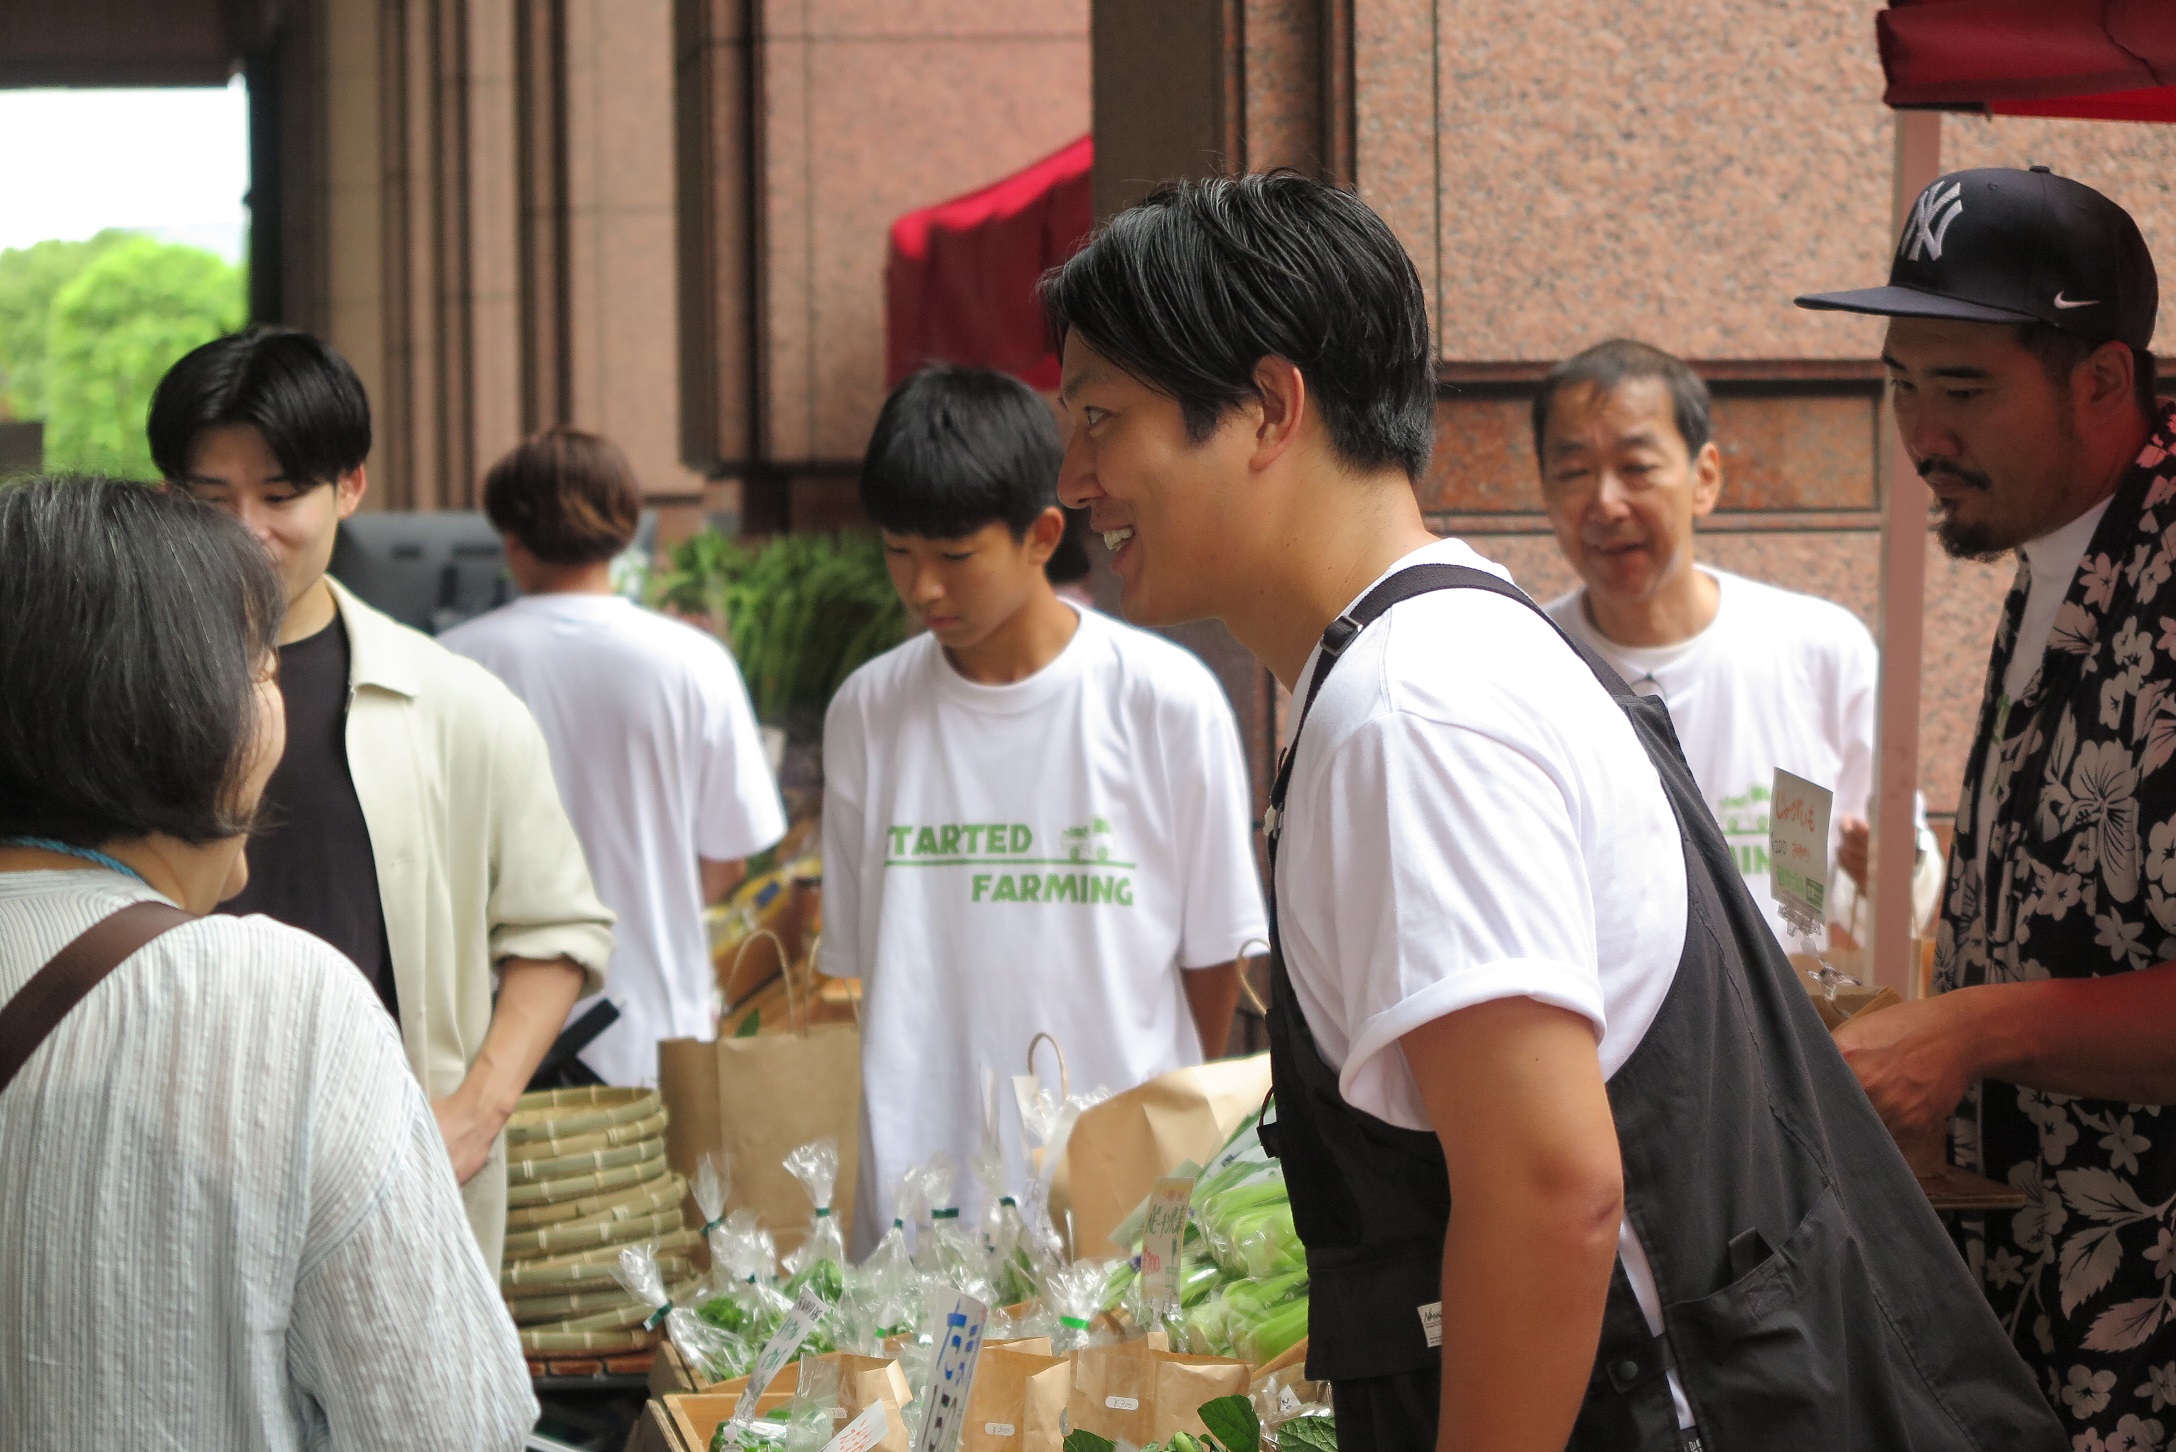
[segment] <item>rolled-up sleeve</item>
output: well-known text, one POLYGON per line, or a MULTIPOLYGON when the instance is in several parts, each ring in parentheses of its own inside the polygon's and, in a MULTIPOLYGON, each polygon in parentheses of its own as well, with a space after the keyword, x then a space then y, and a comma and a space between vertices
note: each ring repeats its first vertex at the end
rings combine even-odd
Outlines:
POLYGON ((544 737, 526 707, 506 692, 490 759, 492 799, 487 808, 493 821, 492 873, 487 907, 492 960, 568 958, 584 970, 584 996, 602 991, 612 950, 614 914, 599 900, 580 844, 558 794, 544 737))

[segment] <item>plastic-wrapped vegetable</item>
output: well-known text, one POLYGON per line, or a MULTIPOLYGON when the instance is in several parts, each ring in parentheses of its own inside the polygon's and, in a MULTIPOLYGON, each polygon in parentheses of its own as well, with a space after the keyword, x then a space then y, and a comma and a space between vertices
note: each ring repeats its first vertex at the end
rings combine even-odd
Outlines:
POLYGON ((698 1307, 702 1319, 741 1338, 748 1345, 759 1349, 791 1310, 791 1298, 781 1294, 771 1281, 775 1265, 775 1246, 769 1233, 757 1221, 752 1211, 735 1210, 712 1236, 714 1263, 711 1296, 698 1307))
POLYGON ((1061 1268, 1052 1274, 1046 1286, 1046 1297, 1057 1324, 1051 1331, 1054 1353, 1063 1355, 1093 1344, 1093 1320, 1101 1313, 1113 1263, 1108 1260, 1078 1262, 1061 1268))
POLYGON ((827 1299, 835 1303, 843 1288, 838 1274, 846 1259, 838 1223, 833 1214, 833 1200, 839 1167, 839 1154, 836 1141, 828 1136, 796 1148, 783 1159, 784 1167, 800 1181, 812 1201, 813 1213, 808 1235, 787 1264, 793 1276, 787 1288, 789 1295, 796 1293, 802 1284, 816 1283, 827 1299), (827 1276, 817 1268, 825 1261, 833 1268, 827 1276))
POLYGON ((914 1263, 926 1276, 937 1276, 962 1289, 969 1289, 968 1281, 981 1282, 986 1257, 961 1226, 956 1197, 957 1165, 950 1154, 940 1150, 924 1165, 920 1181, 931 1212, 931 1233, 914 1247, 914 1263))
POLYGON ((709 1384, 739 1376, 753 1355, 744 1342, 692 1311, 675 1305, 666 1288, 651 1244, 643 1243, 622 1248, 613 1269, 614 1279, 643 1305, 654 1309, 644 1324, 646 1329, 663 1328, 691 1372, 709 1384))
POLYGON ((1034 1259, 1056 1263, 1064 1259, 1066 1245, 1048 1211, 1052 1182, 1079 1114, 1110 1097, 1110 1090, 1100 1089, 1060 1100, 1031 1075, 1016 1076, 1014 1083, 1026 1139, 1031 1148, 1040 1150, 1040 1160, 1029 1180, 1028 1193, 1020 1206, 1027 1229, 1026 1242, 1034 1259))

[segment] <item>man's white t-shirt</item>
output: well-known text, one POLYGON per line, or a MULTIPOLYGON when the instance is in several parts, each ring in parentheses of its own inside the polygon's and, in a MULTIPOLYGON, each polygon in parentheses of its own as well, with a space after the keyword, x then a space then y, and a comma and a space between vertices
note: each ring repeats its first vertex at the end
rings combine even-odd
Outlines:
POLYGON ((1722 830, 1749 890, 1781 942, 1791 946, 1803 941, 1785 924, 1772 895, 1769 867, 1769 801, 1778 767, 1832 791, 1830 861, 1834 863, 1842 817, 1866 818, 1873 781, 1878 692, 1878 653, 1868 629, 1853 613, 1832 602, 1702 566, 1719 587, 1719 609, 1709 627, 1685 642, 1660 648, 1627 647, 1606 639, 1588 617, 1583 587, 1548 604, 1547 611, 1562 627, 1602 654, 1636 690, 1660 696, 1668 707, 1688 764, 1722 830))
POLYGON ((524 597, 446 632, 440 643, 490 669, 526 703, 544 733, 561 797, 583 847, 599 896, 618 916, 609 996, 623 1015, 579 1056, 610 1085, 655 1084, 660 1039, 712 1036, 715 982, 708 949, 698 859, 741 859, 778 841, 786 829, 781 803, 738 666, 724 646, 704 632, 612 595, 557 593, 524 597))
MULTIPOLYGON (((1298 1004, 1348 1104, 1400 1128, 1433 1130, 1399 1040, 1419 1026, 1481 1003, 1524 996, 1578 1013, 1592 1022, 1605 1078, 1624 1064, 1656 1017, 1674 979, 1685 942, 1688 887, 1681 837, 1658 775, 1624 713, 1555 630, 1529 606, 1481 590, 1443 590, 1402 602, 1355 638, 1305 717, 1283 812, 1276 885, 1282 948, 1298 1004)), ((1625 1269, 1653 1330, 1660 1330, 1658 1298, 1645 1256, 1627 1220, 1619 1237, 1625 1269)), ((1460 564, 1509 576, 1458 540, 1446 540, 1406 555, 1384 576, 1423 563, 1460 564)), ((1301 673, 1302 693, 1316 666, 1313 653, 1301 673)))
MULTIPOLYGON (((1203 1057, 1180 971, 1230 963, 1250 941, 1266 946, 1266 921, 1251 834, 1249 784, 1233 713, 1218 682, 1198 659, 1171 642, 1084 609, 1075 635, 1056 659, 1025 681, 992 687, 961 677, 933 636, 914 638, 851 675, 828 709, 824 748, 825 973, 864 979, 862 1148, 853 1232, 864 1249, 890 1220, 899 1173, 943 1149, 964 1166, 980 1142, 982 1072, 1020 1073, 1034 1035, 1047 1029, 1061 1042, 1074 1090, 1125 1090, 1203 1057)), ((978 1197, 962 1180, 964 1207, 978 1197)))

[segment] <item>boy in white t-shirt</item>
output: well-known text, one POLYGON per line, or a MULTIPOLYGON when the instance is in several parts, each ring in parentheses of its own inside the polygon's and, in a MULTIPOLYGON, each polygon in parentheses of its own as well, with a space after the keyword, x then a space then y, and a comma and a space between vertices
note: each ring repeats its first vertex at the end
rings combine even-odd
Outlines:
POLYGON ((1274 919, 1269 1022, 1276 1103, 1262 1140, 1282 1161, 1310 1275, 1308 1376, 1331 1383, 1345 1452, 1434 1447, 1513 1452, 1692 1452, 1701 1447, 2050 1447, 2048 1409, 1748 898, 1654 702, 1625 695, 1485 560, 1426 528, 1413 487, 1427 473, 1436 385, 1429 302, 1395 234, 1355 196, 1287 172, 1173 183, 1113 220, 1042 284, 1044 307, 1062 347, 1061 402, 1075 420, 1059 490, 1105 536, 1129 619, 1160 624, 1216 616, 1294 692, 1286 755, 1270 797, 1274 919))
POLYGON ((1223 1051, 1238 993, 1235 959, 1267 931, 1252 841, 1249 783, 1232 710, 1214 676, 1183 648, 1058 598, 1043 569, 1066 529, 1054 493, 1061 448, 1048 406, 1021 382, 986 370, 938 367, 908 378, 884 405, 864 461, 860 498, 882 533, 894 585, 926 631, 861 668, 842 685, 827 714, 824 743, 825 972, 864 979, 862 1151, 853 1228, 859 1251, 893 1218, 892 1196, 901 1171, 943 1149, 963 1164, 980 1142, 983 1070, 1016 1073, 1039 1031, 1058 1038, 1075 1088, 1124 1089, 1223 1051))
MULTIPOLYGON (((1558 624, 1600 652, 1636 690, 1664 699, 1693 772, 1727 839, 1748 889, 1782 942, 1810 947, 1786 926, 1770 892, 1768 802, 1778 767, 1833 791, 1831 859, 1863 894, 1875 744, 1878 656, 1871 634, 1855 615, 1831 601, 1782 589, 1696 563, 1694 521, 1713 511, 1724 477, 1705 384, 1682 360, 1638 341, 1613 338, 1557 364, 1539 386, 1531 409, 1544 503, 1561 550, 1585 583, 1545 607, 1558 624)), ((1924 918, 1939 887, 1939 863, 1923 854, 1924 918)))
MULTIPOLYGON (((558 784, 601 896, 620 917, 610 996, 620 1017, 578 1052, 582 1064, 606 1085, 639 1086, 658 1082, 660 1040, 713 1037, 715 985, 702 909, 740 880, 745 859, 782 838, 787 822, 738 665, 722 642, 697 628, 640 607, 613 589, 610 565, 635 536, 640 510, 639 487, 625 454, 606 438, 560 426, 536 433, 493 465, 484 480, 482 504, 502 537, 521 598, 446 632, 440 643, 486 667, 524 701, 542 729, 558 784)), ((575 1005, 576 1021, 591 1010, 590 1000, 575 1005)))

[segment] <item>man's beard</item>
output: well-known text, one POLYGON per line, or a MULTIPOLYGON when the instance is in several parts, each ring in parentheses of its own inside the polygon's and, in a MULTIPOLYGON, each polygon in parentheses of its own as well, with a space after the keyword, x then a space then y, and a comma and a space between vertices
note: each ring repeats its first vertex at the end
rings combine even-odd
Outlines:
MULTIPOLYGON (((1958 520, 1951 507, 1945 504, 1936 535, 1950 557, 1984 563, 1995 561, 2045 532, 2039 528, 2014 522, 2003 528, 1986 521, 1972 525, 1958 520)), ((1986 474, 1932 457, 1917 465, 1922 479, 1941 472, 1985 497, 1991 497, 1992 481, 1986 474)), ((2057 407, 2056 430, 2067 457, 2075 458, 2081 446, 2081 435, 2073 408, 2057 407)), ((2017 501, 2031 506, 2031 494, 2017 495, 2020 486, 2014 479, 2010 488, 2017 501)))

